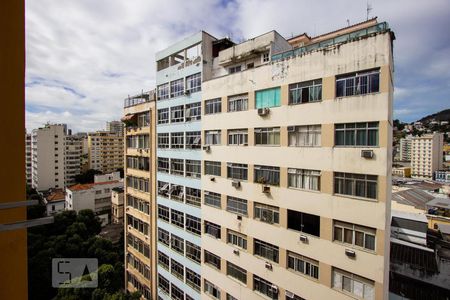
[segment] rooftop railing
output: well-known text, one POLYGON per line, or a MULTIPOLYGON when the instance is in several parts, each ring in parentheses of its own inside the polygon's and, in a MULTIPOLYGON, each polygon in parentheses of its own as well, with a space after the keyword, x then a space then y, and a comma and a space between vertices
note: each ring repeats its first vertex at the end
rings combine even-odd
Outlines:
POLYGON ((124 108, 125 108, 141 104, 142 103, 149 102, 155 99, 155 92, 153 91, 151 91, 147 93, 143 93, 142 95, 138 95, 133 97, 129 97, 124 100, 124 108))
POLYGON ((292 50, 272 55, 272 61, 275 61, 288 58, 297 56, 309 52, 323 48, 333 45, 347 42, 363 37, 368 36, 374 33, 378 33, 388 31, 389 27, 387 22, 384 22, 359 30, 341 35, 315 43, 308 45, 292 50))

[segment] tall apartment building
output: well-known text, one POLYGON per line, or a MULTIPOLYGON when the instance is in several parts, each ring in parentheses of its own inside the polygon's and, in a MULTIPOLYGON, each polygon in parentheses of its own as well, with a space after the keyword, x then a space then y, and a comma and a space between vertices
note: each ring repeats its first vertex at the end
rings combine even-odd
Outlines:
POLYGON ((25 160, 26 180, 26 184, 31 187, 32 185, 32 135, 26 133, 25 136, 25 160))
POLYGON ((98 132, 88 134, 88 149, 89 169, 99 170, 105 174, 117 171, 117 169, 123 168, 124 164, 123 158, 124 152, 124 145, 123 136, 116 133, 112 133, 108 131, 96 131, 98 132))
POLYGON ((47 190, 51 188, 63 188, 65 185, 65 172, 64 168, 65 138, 67 130, 67 124, 48 124, 41 128, 35 129, 32 132, 32 187, 39 191, 47 190))
POLYGON ((157 137, 158 141, 157 158, 158 218, 157 222, 158 232, 158 298, 163 299, 200 299, 201 283, 201 175, 201 114, 202 82, 212 76, 212 57, 225 45, 231 44, 228 40, 220 41, 202 31, 156 53, 157 67, 156 81, 157 85, 157 137))
POLYGON ((65 176, 65 185, 71 185, 75 183, 75 176, 81 174, 81 162, 82 150, 83 144, 82 137, 75 135, 66 135, 65 138, 65 147, 64 156, 65 170, 64 168, 65 176))
MULTIPOLYGON (((207 299, 388 299, 392 138, 393 66, 392 45, 394 36, 386 24, 371 20, 313 38, 305 34, 286 40, 274 31, 259 36, 219 52, 213 63, 213 78, 202 83, 202 169, 201 184, 194 187, 203 189, 201 211, 202 229, 201 297, 207 299)), ((183 215, 187 225, 190 206, 163 198, 158 198, 160 227, 171 231, 173 249, 191 236, 183 231, 183 215), (173 242, 175 233, 180 242, 173 242)), ((159 284, 168 280, 180 287, 188 288, 172 274, 181 274, 185 266, 185 283, 188 279, 188 261, 180 259, 170 273, 160 268, 159 284)), ((158 150, 158 158, 169 156, 166 166, 176 173, 182 165, 182 159, 193 159, 195 155, 181 156, 184 150, 158 150)), ((178 134, 186 124, 158 125, 158 142, 165 140, 160 132, 171 127, 171 146, 179 144, 178 134)), ((185 179, 159 172, 158 180, 186 186, 185 179)), ((182 99, 157 102, 172 107, 183 104, 182 99)), ((167 247, 159 243, 157 249, 172 254, 167 247)), ((172 256, 171 263, 182 255, 172 256)))
POLYGON ((124 132, 124 124, 120 121, 109 121, 107 122, 106 123, 106 131, 112 132, 117 134, 123 136, 124 132))
POLYGON ((399 155, 400 161, 411 161, 411 150, 412 140, 412 136, 407 136, 407 137, 400 139, 399 148, 399 155))
POLYGON ((411 172, 413 178, 432 179, 434 172, 438 170, 442 167, 443 161, 443 133, 434 133, 432 134, 426 134, 421 136, 417 136, 412 138, 411 150, 411 172))
POLYGON ((124 116, 122 120, 125 124, 125 139, 126 143, 125 160, 125 184, 124 188, 125 208, 124 222, 125 234, 125 286, 129 292, 140 291, 145 299, 157 299, 156 280, 156 191, 156 126, 155 95, 153 91, 152 92, 131 97, 125 100, 124 107, 124 116))

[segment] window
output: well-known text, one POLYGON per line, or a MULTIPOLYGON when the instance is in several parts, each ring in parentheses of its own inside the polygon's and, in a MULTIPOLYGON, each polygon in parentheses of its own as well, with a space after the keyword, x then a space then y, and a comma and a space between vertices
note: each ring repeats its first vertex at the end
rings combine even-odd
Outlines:
POLYGON ((226 300, 238 300, 238 299, 227 293, 226 298, 226 300))
POLYGON ((158 148, 169 148, 170 144, 169 139, 169 133, 158 133, 158 148))
POLYGON ((280 168, 278 167, 264 166, 255 165, 254 168, 255 172, 254 173, 254 182, 259 183, 273 185, 279 185, 280 181, 280 168))
POLYGON ((221 130, 208 130, 210 131, 205 131, 205 145, 220 145, 221 143, 221 130))
POLYGON ((183 300, 184 298, 184 292, 172 283, 171 284, 171 299, 178 300, 183 300))
POLYGON ((256 203, 255 201, 254 206, 254 218, 260 220, 260 221, 272 224, 274 223, 279 224, 279 208, 274 206, 267 205, 260 203, 256 203))
POLYGON ((201 118, 201 102, 195 102, 197 103, 188 104, 186 105, 185 114, 185 119, 187 123, 187 121, 200 120, 201 118))
POLYGON ((182 280, 184 279, 184 266, 173 259, 171 259, 171 273, 175 276, 182 280))
POLYGON ((253 276, 253 286, 254 290, 262 294, 267 296, 271 299, 278 299, 278 289, 270 282, 258 276, 254 275, 253 276))
POLYGON ((171 148, 174 149, 180 148, 184 148, 184 133, 182 132, 173 132, 175 133, 171 133, 171 148))
POLYGON ((363 95, 365 94, 379 92, 379 77, 380 73, 379 70, 372 70, 370 71, 366 71, 349 74, 336 77, 336 97, 342 97, 356 95, 363 95))
POLYGON ((310 277, 317 279, 319 278, 319 262, 303 256, 296 254, 292 252, 288 252, 287 265, 288 269, 291 269, 295 271, 303 274, 310 277))
POLYGON ((220 194, 208 191, 204 191, 204 204, 207 205, 219 208, 221 208, 221 196, 220 194))
POLYGON ((278 246, 273 245, 257 239, 254 239, 254 254, 265 258, 275 262, 278 263, 279 259, 279 250, 278 246))
POLYGON ((186 214, 186 220, 185 224, 186 226, 186 230, 193 233, 197 235, 201 235, 201 219, 194 216, 192 216, 188 214, 186 214))
POLYGON ((301 189, 319 191, 320 189, 320 180, 321 172, 317 170, 296 169, 288 168, 288 187, 293 188, 297 188, 301 189))
POLYGON ((200 178, 201 174, 201 161, 197 160, 186 160, 186 177, 200 178))
POLYGON ((182 254, 184 254, 184 240, 181 238, 177 236, 172 234, 171 239, 171 249, 172 249, 182 254))
POLYGON ((359 276, 339 269, 333 267, 332 274, 332 287, 341 291, 355 295, 360 298, 365 299, 375 299, 375 294, 374 283, 373 281, 359 276))
POLYGON ((183 78, 170 82, 170 87, 171 97, 175 97, 183 95, 184 91, 184 78, 183 78))
POLYGON ((171 111, 171 123, 185 122, 184 121, 184 106, 182 105, 178 106, 171 107, 170 113, 171 111))
POLYGON ((246 270, 235 265, 229 262, 227 262, 227 275, 232 277, 236 279, 245 284, 247 283, 247 274, 246 270))
POLYGON ((288 140, 289 146, 294 147, 304 147, 321 146, 321 125, 306 125, 302 126, 288 126, 288 140))
POLYGON ((158 100, 168 99, 169 97, 169 83, 164 84, 160 85, 157 88, 157 94, 158 100))
POLYGON ((372 175, 356 174, 335 172, 334 175, 334 193, 337 194, 353 196, 372 199, 377 199, 377 175, 372 175))
POLYGON ((181 202, 185 201, 184 200, 184 187, 179 185, 173 184, 171 184, 171 186, 169 190, 170 199, 173 200, 181 202))
POLYGON ((269 52, 266 52, 262 54, 262 61, 263 63, 268 62, 269 62, 270 58, 269 52))
POLYGON ((277 88, 273 88, 259 91, 256 91, 255 95, 256 103, 256 109, 260 108, 275 107, 282 105, 281 104, 280 88, 278 86, 277 88))
POLYGON ((150 122, 150 116, 149 112, 145 112, 145 113, 138 114, 137 121, 137 123, 138 127, 142 127, 149 126, 150 122))
POLYGON ((186 188, 186 203, 189 204, 200 207, 201 205, 201 190, 195 188, 187 187, 186 188))
POLYGON ((248 176, 248 165, 246 164, 231 163, 227 163, 227 178, 235 179, 240 180, 247 180, 248 176))
POLYGON ((165 197, 168 197, 169 185, 169 183, 160 181, 158 181, 158 195, 165 197))
POLYGON ((334 235, 333 240, 336 241, 374 251, 375 249, 375 243, 376 229, 367 227, 344 222, 338 221, 334 221, 334 235))
POLYGON ((169 220, 170 212, 168 207, 160 205, 158 205, 158 218, 168 222, 169 220))
POLYGON ((364 122, 360 123, 335 124, 335 146, 378 146, 378 132, 379 122, 364 122))
POLYGON ((169 294, 170 293, 169 288, 170 284, 168 280, 162 276, 163 275, 158 274, 158 287, 162 289, 161 290, 167 294, 169 294))
POLYGON ((238 129, 234 130, 228 130, 228 145, 248 145, 248 130, 246 129, 238 129))
POLYGON ((210 114, 221 113, 221 98, 218 98, 214 99, 205 101, 205 114, 210 114))
POLYGON ((163 109, 159 109, 158 112, 158 124, 164 124, 169 123, 169 108, 165 108, 163 109))
POLYGON ((169 269, 170 260, 168 256, 165 254, 159 251, 158 252, 158 263, 163 267, 166 269, 169 269))
POLYGON ((220 299, 221 297, 220 289, 215 285, 208 281, 209 280, 204 279, 204 291, 207 295, 208 294, 217 299, 220 299))
POLYGON ((239 66, 234 66, 229 68, 229 74, 234 74, 232 73, 240 72, 242 68, 241 65, 237 65, 239 66))
POLYGON ((172 158, 170 164, 170 173, 174 175, 179 175, 183 176, 184 174, 184 160, 182 159, 176 159, 172 158))
POLYGON ((186 257, 198 263, 202 262, 201 261, 201 251, 200 247, 188 241, 186 241, 186 257))
POLYGON ((166 245, 167 246, 169 246, 170 238, 169 232, 161 228, 158 228, 158 241, 166 245))
POLYGON ((196 131, 192 132, 186 132, 186 148, 189 149, 200 149, 201 147, 201 132, 199 131, 196 131))
POLYGON ((198 274, 186 267, 186 283, 193 288, 198 291, 200 290, 201 282, 200 275, 198 274))
POLYGON ((232 96, 228 97, 228 112, 231 112, 244 111, 248 110, 248 94, 244 94, 240 95, 232 96))
POLYGON ((313 102, 321 101, 322 97, 322 79, 316 79, 318 80, 313 80, 305 82, 297 83, 289 85, 289 104, 297 104, 313 102))
POLYGON ((158 158, 158 172, 170 173, 169 172, 169 158, 159 157, 158 158))
POLYGON ((187 77, 186 78, 186 91, 192 93, 196 92, 201 91, 201 73, 196 73, 198 74, 191 75, 187 77))
POLYGON ((255 145, 272 145, 279 146, 280 144, 280 128, 278 127, 275 127, 271 128, 255 128, 255 145))
POLYGON ((184 228, 184 216, 183 212, 182 212, 172 209, 171 214, 171 223, 179 227, 184 228))
POLYGON ((204 165, 205 171, 205 175, 208 175, 221 176, 221 162, 209 161, 204 161, 205 167, 204 165))
POLYGON ((214 267, 215 268, 220 270, 221 268, 221 264, 220 257, 206 250, 204 250, 204 262, 214 267))
POLYGON ((242 234, 228 229, 227 232, 227 243, 231 244, 238 247, 242 249, 247 249, 247 238, 246 236, 242 234))
POLYGON ((305 213, 288 209, 288 223, 287 225, 288 229, 291 229, 309 234, 320 237, 320 217, 315 215, 305 213))
POLYGON ((221 229, 220 225, 207 221, 205 221, 204 224, 204 233, 208 234, 218 239, 222 238, 221 237, 221 229))
POLYGON ((227 206, 226 210, 230 212, 238 214, 238 215, 242 215, 246 216, 248 212, 247 209, 247 200, 238 198, 237 197, 227 196, 227 206))

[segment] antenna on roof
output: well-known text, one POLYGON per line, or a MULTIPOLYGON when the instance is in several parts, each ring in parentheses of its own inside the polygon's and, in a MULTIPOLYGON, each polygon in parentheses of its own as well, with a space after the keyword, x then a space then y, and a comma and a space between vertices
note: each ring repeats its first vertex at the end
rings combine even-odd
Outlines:
POLYGON ((370 19, 369 18, 369 15, 372 9, 371 3, 370 5, 368 1, 367 0, 366 15, 366 20, 370 19))

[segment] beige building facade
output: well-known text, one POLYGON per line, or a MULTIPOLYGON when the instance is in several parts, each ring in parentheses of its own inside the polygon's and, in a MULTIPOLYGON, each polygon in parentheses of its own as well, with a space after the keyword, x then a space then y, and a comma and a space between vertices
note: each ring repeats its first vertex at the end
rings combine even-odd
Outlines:
POLYGON ((411 159, 412 177, 415 178, 428 179, 432 179, 434 172, 442 168, 443 160, 443 133, 434 133, 432 134, 425 134, 421 136, 417 136, 412 138, 411 149, 411 159))
POLYGON ((93 169, 98 170, 105 174, 117 171, 117 169, 123 168, 124 139, 122 135, 116 133, 112 133, 108 131, 96 131, 98 132, 88 134, 88 151, 89 169, 93 169))
POLYGON ((372 20, 314 38, 304 35, 286 41, 274 31, 219 52, 212 74, 219 74, 202 84, 202 231, 201 298, 240 299, 387 299, 388 286, 392 142, 393 62, 392 52, 393 34, 386 24, 372 20))
POLYGON ((122 120, 125 124, 125 158, 124 165, 125 177, 124 196, 125 260, 125 285, 128 292, 141 291, 143 299, 157 299, 156 280, 156 183, 155 175, 156 149, 155 97, 152 90, 151 92, 126 99, 124 105, 124 116, 122 120))

